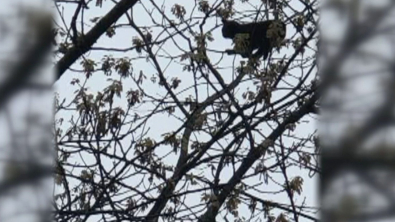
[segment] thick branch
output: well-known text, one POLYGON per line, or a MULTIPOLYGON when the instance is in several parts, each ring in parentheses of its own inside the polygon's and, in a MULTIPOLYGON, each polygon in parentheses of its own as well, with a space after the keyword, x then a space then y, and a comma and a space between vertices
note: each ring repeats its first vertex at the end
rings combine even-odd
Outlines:
POLYGON ((79 45, 75 45, 67 51, 67 52, 58 62, 56 66, 57 74, 56 79, 58 80, 71 65, 82 55, 89 51, 93 45, 108 29, 113 24, 125 13, 136 4, 138 0, 123 0, 115 5, 113 9, 106 15, 85 35, 80 38, 84 41, 79 41, 79 45))
MULTIPOLYGON (((166 184, 165 188, 162 191, 154 205, 151 209, 147 216, 147 221, 157 221, 161 211, 163 210, 178 183, 182 178, 196 163, 198 159, 200 159, 213 143, 219 139, 215 135, 207 144, 206 142, 205 148, 202 148, 199 154, 191 161, 187 163, 188 156, 184 156, 180 155, 175 172, 171 178, 171 183, 166 184)), ((240 82, 244 75, 240 75, 226 88, 225 88, 211 96, 197 106, 198 107, 191 116, 191 119, 195 117, 195 113, 201 113, 207 106, 211 104, 216 100, 226 94, 226 92, 234 89, 240 82)), ((186 139, 190 137, 191 132, 188 132, 188 128, 187 128, 190 123, 187 123, 192 120, 187 120, 186 124, 186 128, 183 139, 186 139)), ((228 125, 224 124, 222 128, 218 131, 216 135, 220 135, 226 129, 228 125)), ((230 119, 229 124, 234 120, 230 119)), ((187 153, 187 150, 182 151, 187 153)), ((182 155, 186 155, 186 153, 182 155)))
MULTIPOLYGON (((254 163, 257 160, 261 157, 262 153, 261 149, 256 148, 252 148, 238 169, 232 177, 224 187, 223 190, 217 198, 218 202, 218 205, 211 205, 207 210, 203 216, 199 220, 199 222, 214 222, 220 208, 220 207, 234 188, 241 180, 243 176, 250 168, 254 163)), ((268 139, 274 142, 279 136, 281 136, 286 129, 286 126, 291 123, 294 123, 300 120, 304 116, 309 113, 314 105, 318 98, 318 95, 315 93, 311 99, 307 102, 299 109, 295 111, 281 124, 269 135, 268 139)))

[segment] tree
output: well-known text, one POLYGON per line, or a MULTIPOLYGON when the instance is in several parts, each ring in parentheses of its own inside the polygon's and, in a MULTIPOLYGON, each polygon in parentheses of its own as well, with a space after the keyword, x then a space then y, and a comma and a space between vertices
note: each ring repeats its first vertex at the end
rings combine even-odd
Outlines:
POLYGON ((56 30, 58 34, 57 61, 58 71, 55 130, 57 154, 56 175, 55 217, 57 221, 231 221, 257 220, 278 221, 316 221, 310 195, 305 202, 305 192, 314 192, 309 184, 316 173, 318 148, 316 134, 312 124, 318 108, 316 56, 317 32, 317 1, 211 1, 201 0, 193 2, 132 1, 122 0, 117 3, 99 0, 92 2, 81 0, 76 2, 60 1, 55 2, 59 18, 56 30), (231 43, 222 38, 220 32, 221 17, 241 20, 247 22, 277 18, 287 23, 287 37, 266 61, 254 61, 226 55, 225 50, 231 43))

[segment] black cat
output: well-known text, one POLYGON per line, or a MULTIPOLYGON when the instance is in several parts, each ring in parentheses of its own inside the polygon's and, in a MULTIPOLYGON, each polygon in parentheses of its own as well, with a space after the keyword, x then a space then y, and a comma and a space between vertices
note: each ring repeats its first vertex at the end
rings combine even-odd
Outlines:
POLYGON ((269 20, 260 22, 256 22, 244 24, 241 24, 235 21, 228 21, 222 18, 223 25, 222 32, 223 38, 229 38, 234 39, 237 34, 249 34, 249 37, 245 40, 247 40, 247 47, 246 51, 242 52, 237 52, 234 50, 226 50, 228 55, 235 54, 240 54, 243 58, 247 58, 251 56, 255 58, 260 58, 263 54, 265 61, 274 46, 276 41, 281 41, 285 38, 286 32, 286 24, 278 20, 269 20), (259 49, 253 54, 252 54, 255 49, 259 49))

